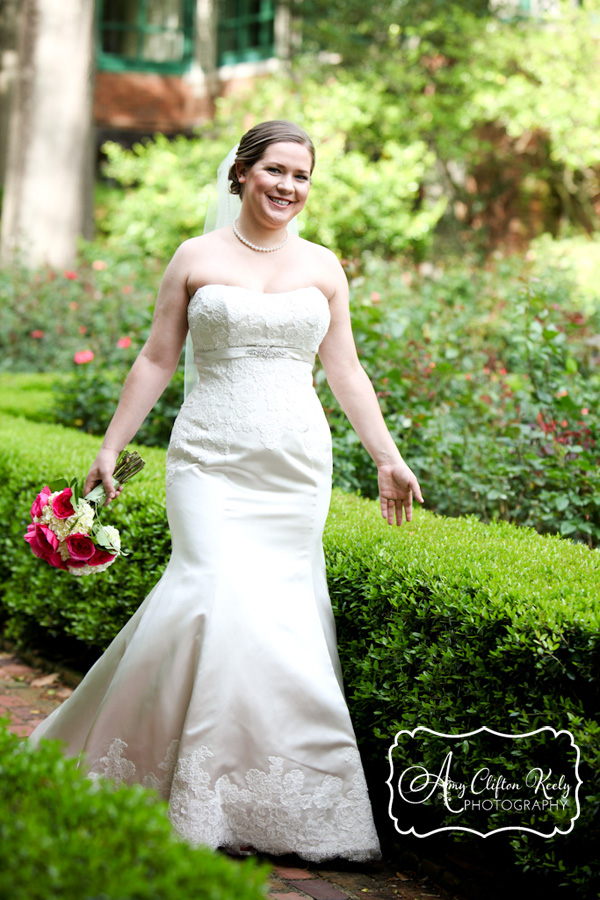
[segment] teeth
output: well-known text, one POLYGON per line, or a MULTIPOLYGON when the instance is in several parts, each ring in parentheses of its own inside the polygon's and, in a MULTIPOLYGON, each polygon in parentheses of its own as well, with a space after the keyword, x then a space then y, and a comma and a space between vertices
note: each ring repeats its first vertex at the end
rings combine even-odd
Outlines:
POLYGON ((288 206, 290 203, 290 201, 277 198, 270 197, 271 201, 281 206, 288 206))

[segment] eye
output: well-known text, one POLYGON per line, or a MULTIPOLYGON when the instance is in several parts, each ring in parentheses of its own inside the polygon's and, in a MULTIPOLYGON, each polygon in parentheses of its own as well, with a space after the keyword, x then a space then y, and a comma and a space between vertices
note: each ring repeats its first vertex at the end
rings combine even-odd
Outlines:
POLYGON ((277 173, 281 172, 279 171, 281 170, 277 167, 272 166, 267 168, 267 171, 277 173))

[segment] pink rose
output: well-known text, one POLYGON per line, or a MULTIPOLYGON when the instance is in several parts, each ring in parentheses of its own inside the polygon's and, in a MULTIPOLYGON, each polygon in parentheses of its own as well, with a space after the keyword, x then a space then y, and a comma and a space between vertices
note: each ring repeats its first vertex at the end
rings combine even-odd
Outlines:
POLYGON ((70 534, 66 539, 66 542, 69 553, 73 561, 81 561, 87 563, 94 556, 96 549, 93 541, 88 535, 81 533, 70 534))
POLYGON ((69 559, 68 562, 68 570, 82 568, 87 566, 90 564, 88 560, 77 560, 69 559))
POLYGON ((24 539, 30 544, 31 549, 35 556, 45 561, 54 567, 62 569, 66 569, 66 565, 57 551, 59 545, 59 541, 55 534, 46 525, 38 524, 32 524, 28 526, 24 539))
POLYGON ((52 510, 57 519, 66 519, 75 514, 75 511, 71 502, 72 492, 71 488, 66 488, 52 500, 52 510))
POLYGON ((74 360, 77 365, 84 364, 90 362, 94 359, 94 355, 93 351, 89 350, 82 350, 84 351, 79 351, 74 354, 74 360))
POLYGON ((131 338, 129 336, 125 336, 120 338, 117 342, 117 347, 123 349, 129 348, 132 342, 131 338))
POLYGON ((89 565, 94 567, 108 563, 115 559, 117 555, 116 553, 112 553, 106 550, 98 548, 95 552, 93 557, 89 561, 89 565))
POLYGON ((31 514, 32 518, 41 516, 44 507, 48 504, 51 493, 50 487, 45 486, 35 499, 31 508, 31 514))

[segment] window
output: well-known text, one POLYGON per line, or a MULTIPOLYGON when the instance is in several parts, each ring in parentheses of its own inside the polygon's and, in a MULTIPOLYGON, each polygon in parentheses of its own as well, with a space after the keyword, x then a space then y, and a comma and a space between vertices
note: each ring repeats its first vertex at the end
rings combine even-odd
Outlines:
POLYGON ((262 60, 275 56, 275 34, 274 30, 275 10, 275 0, 218 0, 218 36, 217 61, 220 66, 242 62, 262 60))
POLYGON ((97 22, 98 62, 99 68, 107 70, 135 70, 172 73, 180 73, 186 70, 192 61, 194 45, 194 20, 195 0, 99 0, 97 7, 97 22))

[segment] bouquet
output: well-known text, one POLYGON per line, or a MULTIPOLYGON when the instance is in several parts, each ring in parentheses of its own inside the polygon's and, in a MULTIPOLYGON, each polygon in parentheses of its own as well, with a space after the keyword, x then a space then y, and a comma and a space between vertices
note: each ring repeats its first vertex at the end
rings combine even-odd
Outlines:
MULTIPOLYGON (((118 530, 112 526, 102 524, 100 520, 100 510, 107 496, 101 483, 83 498, 80 483, 75 478, 70 481, 62 479, 45 486, 35 499, 31 508, 32 524, 28 525, 24 538, 29 544, 34 555, 56 568, 65 570, 77 576, 88 575, 106 570, 119 555, 127 555, 122 548, 118 530)), ((123 451, 119 456, 113 475, 114 488, 121 486, 143 468, 145 463, 136 452, 130 453, 123 451)))

